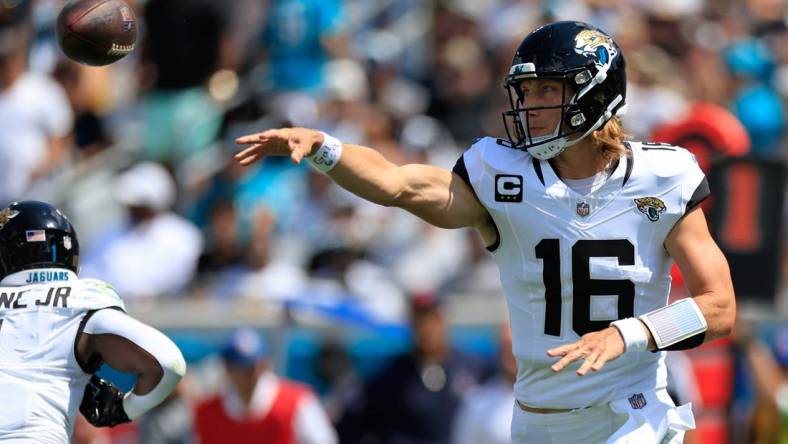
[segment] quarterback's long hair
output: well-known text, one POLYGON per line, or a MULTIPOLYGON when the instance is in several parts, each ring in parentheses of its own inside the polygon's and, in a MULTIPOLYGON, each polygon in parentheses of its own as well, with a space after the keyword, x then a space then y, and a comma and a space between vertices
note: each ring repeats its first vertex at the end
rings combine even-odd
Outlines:
POLYGON ((602 128, 592 133, 592 138, 596 144, 600 147, 603 155, 610 160, 616 159, 628 155, 628 151, 623 143, 630 138, 630 134, 626 133, 618 117, 612 117, 602 128))

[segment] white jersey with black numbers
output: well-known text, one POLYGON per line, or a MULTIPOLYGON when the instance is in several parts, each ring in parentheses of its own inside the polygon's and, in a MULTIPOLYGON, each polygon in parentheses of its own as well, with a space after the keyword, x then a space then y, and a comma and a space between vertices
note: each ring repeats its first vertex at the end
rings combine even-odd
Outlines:
POLYGON ((547 356, 546 350, 577 341, 583 334, 604 329, 614 320, 640 315, 666 305, 671 281, 670 272, 672 261, 664 246, 664 241, 677 222, 709 194, 707 182, 692 154, 682 148, 659 144, 628 143, 631 156, 620 159, 608 178, 600 187, 586 195, 577 194, 561 180, 548 161, 539 161, 523 151, 507 148, 501 140, 486 137, 473 144, 457 163, 453 171, 468 183, 491 216, 498 231, 498 242, 489 247, 498 265, 509 309, 513 339, 513 351, 519 365, 514 397, 527 405, 546 408, 580 408, 667 386, 664 352, 627 353, 604 366, 602 370, 579 377, 575 372, 581 361, 555 374, 549 367, 559 359, 547 356))
POLYGON ((124 304, 112 287, 101 281, 89 279, 79 280, 74 272, 63 269, 38 269, 19 272, 8 276, 0 282, 0 407, 0 442, 27 443, 65 443, 70 442, 75 417, 91 372, 97 370, 77 361, 75 340, 92 312, 106 308, 124 309, 124 304))

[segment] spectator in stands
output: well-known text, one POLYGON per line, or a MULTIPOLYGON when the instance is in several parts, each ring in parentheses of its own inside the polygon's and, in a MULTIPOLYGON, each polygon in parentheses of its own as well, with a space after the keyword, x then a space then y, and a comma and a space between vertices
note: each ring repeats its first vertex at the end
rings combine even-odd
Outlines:
POLYGON ((330 53, 339 50, 344 43, 340 33, 343 20, 342 7, 343 0, 272 0, 267 23, 263 32, 263 48, 267 55, 270 71, 265 82, 267 86, 276 91, 306 91, 312 93, 320 93, 323 87, 322 67, 330 57, 330 53))
POLYGON ((726 65, 733 75, 736 86, 732 107, 734 112, 744 125, 752 141, 752 154, 772 158, 782 155, 780 144, 785 131, 785 106, 773 85, 773 74, 775 67, 774 55, 768 46, 760 39, 748 38, 734 42, 725 54, 726 65))
POLYGON ((788 371, 788 326, 784 325, 778 327, 774 335, 774 352, 765 344, 761 340, 753 338, 750 333, 751 326, 740 320, 736 338, 738 349, 742 352, 751 373, 753 387, 755 394, 755 403, 750 425, 749 442, 756 443, 788 443, 788 371))
POLYGON ((127 298, 169 295, 180 291, 193 279, 203 242, 200 232, 192 223, 171 211, 176 198, 176 186, 168 171, 161 165, 151 162, 143 162, 121 174, 116 181, 114 190, 115 198, 128 209, 128 223, 105 234, 86 255, 82 272, 84 276, 108 280, 127 298))
POLYGON ((198 273, 191 287, 196 294, 222 298, 232 297, 238 295, 238 286, 250 269, 247 264, 248 246, 248 239, 245 239, 240 230, 237 213, 231 200, 225 199, 217 199, 210 210, 208 224, 205 228, 206 247, 198 262, 198 273))
POLYGON ((193 411, 188 399, 186 386, 183 379, 173 392, 160 404, 148 412, 140 418, 137 431, 139 444, 192 444, 193 416, 193 411))
POLYGON ((106 96, 108 85, 115 85, 111 78, 105 74, 103 77, 95 73, 91 68, 69 60, 63 59, 58 62, 53 71, 53 78, 63 87, 74 115, 73 134, 73 142, 75 150, 79 158, 84 159, 102 151, 111 145, 113 141, 108 133, 106 126, 98 110, 97 102, 101 102, 101 96, 106 96))
POLYGON ((512 353, 512 340, 510 324, 506 322, 499 329, 499 351, 498 374, 483 385, 471 391, 465 396, 461 407, 454 421, 452 440, 453 444, 505 444, 511 442, 510 432, 512 415, 512 406, 515 401, 512 387, 516 379, 517 367, 515 359, 512 353))
POLYGON ((345 345, 335 338, 330 338, 321 345, 315 356, 314 367, 318 380, 324 387, 321 400, 329 417, 334 423, 338 422, 352 402, 358 395, 362 387, 362 382, 354 367, 352 359, 345 345))
POLYGON ((207 242, 205 252, 200 256, 199 271, 206 273, 217 273, 229 267, 239 266, 243 264, 246 253, 239 230, 236 212, 232 202, 228 200, 218 200, 213 206, 210 211, 206 237, 207 242))
POLYGON ((342 421, 349 435, 341 437, 343 442, 379 442, 385 444, 392 443, 449 443, 454 417, 466 392, 477 384, 483 374, 484 366, 482 361, 459 352, 451 346, 448 333, 448 323, 438 298, 427 293, 411 297, 411 326, 413 334, 414 346, 412 351, 398 356, 365 386, 363 393, 342 421), (352 422, 356 420, 358 436, 353 436, 352 422))
POLYGON ((222 444, 227 443, 240 444, 265 442, 272 444, 329 444, 337 442, 336 435, 319 401, 309 388, 277 376, 270 368, 266 356, 266 347, 262 337, 253 329, 242 329, 233 333, 221 352, 226 371, 227 383, 220 393, 199 403, 195 415, 195 432, 200 444, 222 444))
POLYGON ((0 168, 4 172, 0 177, 0 205, 5 205, 16 199, 28 197, 32 186, 43 180, 66 160, 69 147, 68 137, 73 124, 73 117, 70 105, 62 88, 48 76, 28 70, 28 54, 33 35, 29 1, 0 3, 0 134, 0 168))
POLYGON ((229 35, 226 15, 228 8, 218 2, 207 0, 150 0, 145 3, 143 16, 145 27, 144 37, 140 50, 140 87, 144 92, 140 102, 140 113, 143 125, 142 138, 142 154, 145 159, 178 163, 188 157, 207 148, 217 137, 221 122, 220 111, 215 100, 211 99, 205 86, 209 78, 219 68, 222 45, 229 35))
POLYGON ((277 257, 277 247, 273 244, 276 221, 276 216, 263 205, 260 205, 252 221, 251 234, 248 244, 246 263, 248 273, 237 279, 238 291, 244 297, 279 301, 299 297, 305 292, 306 274, 303 269, 277 257))

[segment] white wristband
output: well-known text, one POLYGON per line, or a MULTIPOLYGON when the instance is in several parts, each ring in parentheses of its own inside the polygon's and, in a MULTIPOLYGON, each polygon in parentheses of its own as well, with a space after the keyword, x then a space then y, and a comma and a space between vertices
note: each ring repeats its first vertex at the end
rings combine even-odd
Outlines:
POLYGON ((643 323, 636 318, 628 318, 612 322, 611 325, 618 329, 625 343, 625 352, 636 352, 647 351, 648 343, 648 336, 643 327, 643 323))
POLYGON ((323 173, 326 173, 333 169, 338 163, 342 153, 342 143, 337 139, 325 133, 321 132, 323 134, 324 140, 321 146, 313 155, 306 157, 310 164, 317 170, 323 173))

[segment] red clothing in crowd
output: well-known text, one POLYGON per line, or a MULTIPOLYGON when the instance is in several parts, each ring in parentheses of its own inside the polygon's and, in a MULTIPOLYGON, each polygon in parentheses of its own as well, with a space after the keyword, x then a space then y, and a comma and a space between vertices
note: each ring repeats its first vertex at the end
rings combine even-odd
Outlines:
POLYGON ((294 423, 298 403, 309 394, 309 390, 299 384, 279 379, 278 390, 270 409, 263 415, 258 417, 252 416, 240 420, 231 416, 226 412, 223 399, 221 394, 208 399, 199 404, 196 411, 196 426, 200 444, 221 444, 230 443, 239 444, 252 443, 257 444, 263 441, 272 444, 297 444, 294 423))

